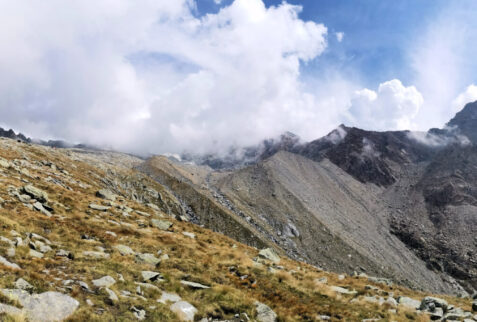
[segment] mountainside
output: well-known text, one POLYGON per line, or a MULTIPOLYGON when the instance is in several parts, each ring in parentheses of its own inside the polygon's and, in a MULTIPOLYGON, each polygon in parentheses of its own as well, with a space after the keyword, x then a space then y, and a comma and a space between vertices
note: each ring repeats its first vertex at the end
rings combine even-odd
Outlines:
MULTIPOLYGON (((323 181, 330 185, 329 191, 321 190, 323 204, 329 208, 333 198, 342 197, 344 210, 363 204, 353 215, 361 215, 370 202, 361 199, 375 196, 376 188, 364 189, 361 184, 329 162, 317 163, 296 155, 280 152, 260 166, 262 170, 244 169, 239 173, 215 173, 206 167, 178 166, 166 158, 159 157, 146 163, 126 154, 76 149, 57 149, 23 143, 8 139, 0 139, 0 267, 0 317, 2 321, 199 321, 302 321, 331 320, 360 321, 366 319, 389 321, 425 321, 442 317, 457 319, 472 318, 471 299, 446 296, 435 297, 399 286, 384 278, 369 277, 362 273, 353 277, 326 272, 317 267, 280 256, 271 248, 256 249, 190 222, 202 222, 204 216, 214 216, 215 207, 226 207, 210 198, 210 188, 205 187, 201 196, 178 184, 185 181, 195 189, 202 182, 214 181, 225 190, 239 188, 242 192, 241 180, 249 175, 258 177, 262 172, 276 184, 275 198, 288 198, 289 210, 311 196, 307 190, 323 181), (181 179, 169 187, 134 169, 160 166, 181 179), (296 179, 308 183, 305 190, 296 187, 296 179), (296 178, 297 171, 313 179, 296 178), (275 163, 286 163, 281 173, 275 163), (279 188, 279 182, 288 188, 279 188)), ((367 258, 379 257, 378 251, 393 251, 376 240, 372 249, 362 255, 350 246, 350 241, 364 239, 367 218, 349 219, 362 226, 341 239, 319 222, 321 218, 310 205, 303 203, 303 223, 287 221, 281 228, 282 236, 294 236, 298 248, 308 239, 320 239, 314 245, 323 249, 321 263, 333 267, 355 263, 349 258, 355 258, 372 273, 381 271, 367 258)), ((242 231, 236 236, 252 244, 257 231, 252 224, 239 229, 237 223, 215 223, 216 230, 237 228, 242 231)), ((422 276, 423 266, 404 249, 388 258, 392 262, 410 260, 410 268, 418 270, 415 276, 422 276)), ((270 192, 252 187, 257 203, 270 192)), ((422 282, 439 286, 439 277, 429 274, 422 282)), ((336 226, 346 226, 346 213, 337 213, 336 226)), ((221 209, 224 221, 232 220, 232 215, 221 209)), ((383 230, 379 238, 394 238, 383 230)), ((271 243, 257 238, 257 245, 271 243)), ((206 223, 212 224, 211 218, 205 218, 206 223)), ((270 221, 283 219, 271 216, 270 221)))
POLYGON ((0 265, 7 273, 0 277, 0 311, 6 319, 47 321, 55 319, 86 320, 186 320, 195 319, 245 321, 361 320, 367 318, 402 321, 431 319, 458 320, 472 317, 469 295, 477 289, 476 245, 477 221, 477 143, 473 137, 477 122, 477 103, 468 104, 442 129, 432 129, 426 133, 404 131, 384 132, 367 131, 342 125, 323 138, 307 143, 290 133, 247 149, 232 149, 228 156, 186 156, 182 162, 173 157, 157 156, 144 160, 127 154, 75 147, 63 143, 39 145, 12 131, 2 131, 8 138, 0 139, 0 265), (463 298, 444 297, 459 307, 444 305, 441 299, 429 299, 420 291, 458 295, 463 298), (59 303, 50 312, 44 308, 52 303, 59 303))
MULTIPOLYGON (((365 270, 376 274, 385 275, 409 286, 458 294, 472 293, 477 287, 477 272, 474 258, 477 211, 477 167, 476 131, 477 127, 477 102, 466 105, 443 129, 432 129, 426 133, 405 131, 383 132, 367 131, 342 125, 323 138, 307 143, 300 142, 299 138, 288 132, 277 140, 268 140, 256 147, 245 148, 245 154, 235 151, 226 157, 227 162, 221 162, 221 157, 191 158, 187 159, 213 167, 195 183, 184 179, 183 183, 195 190, 199 189, 207 198, 232 210, 227 213, 234 218, 242 219, 239 226, 250 227, 257 238, 271 241, 290 256, 331 269, 344 272, 365 270)), ((184 163, 170 161, 176 169, 184 167, 184 163)))

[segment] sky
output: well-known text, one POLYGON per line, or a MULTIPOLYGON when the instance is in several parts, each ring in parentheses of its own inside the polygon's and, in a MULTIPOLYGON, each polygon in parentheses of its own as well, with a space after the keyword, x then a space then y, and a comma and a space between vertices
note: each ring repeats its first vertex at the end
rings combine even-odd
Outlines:
POLYGON ((298 134, 305 141, 322 137, 342 123, 370 130, 405 130, 424 131, 432 127, 441 127, 468 102, 477 100, 477 1, 412 0, 392 1, 364 0, 147 0, 138 2, 133 0, 21 1, 0 0, 0 126, 14 129, 35 138, 66 140, 75 143, 88 143, 139 154, 176 153, 187 151, 200 153, 225 151, 229 146, 247 146, 288 131, 298 134))

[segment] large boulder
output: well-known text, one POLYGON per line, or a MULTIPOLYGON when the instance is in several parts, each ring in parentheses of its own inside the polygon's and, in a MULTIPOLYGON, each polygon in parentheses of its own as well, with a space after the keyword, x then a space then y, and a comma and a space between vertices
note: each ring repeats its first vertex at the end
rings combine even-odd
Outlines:
POLYGON ((151 281, 155 281, 161 277, 160 273, 151 271, 141 271, 141 274, 144 282, 151 281))
POLYGON ((268 248, 260 250, 259 255, 259 256, 263 258, 271 261, 277 264, 280 262, 280 258, 274 249, 271 248, 268 248))
POLYGON ((142 253, 140 254, 136 254, 135 261, 138 263, 142 263, 149 264, 155 266, 159 265, 161 261, 160 259, 156 257, 152 254, 148 253, 142 253))
POLYGON ((439 298, 428 296, 421 301, 420 310, 427 311, 433 311, 433 308, 442 308, 444 312, 445 311, 447 310, 448 305, 447 301, 444 300, 439 298))
POLYGON ((105 287, 107 288, 111 286, 116 283, 115 279, 110 276, 105 276, 103 277, 92 281, 93 285, 99 288, 101 287, 105 287))
POLYGON ((262 322, 276 322, 277 320, 277 315, 271 308, 264 304, 259 302, 255 302, 256 306, 257 315, 256 317, 257 321, 262 322))
POLYGON ((124 256, 131 255, 135 254, 134 250, 129 247, 130 246, 122 245, 114 245, 116 246, 112 246, 117 250, 118 250, 120 254, 124 256))
POLYGON ((23 192, 33 198, 43 203, 48 202, 48 194, 40 189, 35 187, 32 185, 27 185, 22 188, 22 190, 23 192))
POLYGON ((178 301, 170 306, 170 310, 176 314, 180 321, 194 321, 194 317, 197 312, 197 309, 189 303, 184 301, 178 301))
POLYGON ((39 294, 35 294, 31 295, 27 292, 23 290, 2 289, 1 292, 4 296, 16 301, 22 306, 21 313, 26 317, 28 321, 35 322, 63 321, 73 314, 79 305, 79 302, 70 296, 57 292, 47 292, 39 294))
POLYGON ((152 226, 165 231, 169 229, 173 224, 172 222, 166 220, 156 219, 151 219, 151 224, 152 226))

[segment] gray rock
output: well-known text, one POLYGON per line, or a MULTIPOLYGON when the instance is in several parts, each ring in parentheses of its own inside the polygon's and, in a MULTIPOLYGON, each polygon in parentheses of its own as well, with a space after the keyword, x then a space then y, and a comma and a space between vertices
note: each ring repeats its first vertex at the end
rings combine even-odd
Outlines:
POLYGON ((194 317, 197 312, 197 309, 189 303, 184 301, 178 301, 170 306, 170 310, 176 314, 180 321, 194 321, 194 317))
POLYGON ((135 210, 136 213, 142 216, 147 217, 151 217, 151 215, 145 212, 139 211, 140 210, 135 210))
POLYGON ((110 289, 107 287, 104 289, 108 296, 108 300, 109 300, 111 304, 116 303, 119 299, 115 292, 110 289))
POLYGON ((50 246, 46 245, 40 245, 39 250, 42 253, 46 253, 53 250, 52 249, 50 246))
POLYGON ((459 308, 454 308, 451 310, 447 311, 444 317, 447 320, 445 321, 455 320, 459 321, 466 318, 470 318, 472 317, 472 313, 468 312, 465 312, 463 309, 459 308))
POLYGON ((0 303, 0 313, 2 313, 14 316, 20 316, 24 313, 23 312, 22 310, 18 308, 13 306, 0 303))
POLYGON ((15 243, 11 240, 3 236, 0 236, 0 241, 8 244, 11 246, 15 246, 15 243))
POLYGON ((123 245, 116 245, 112 247, 119 251, 120 254, 124 256, 131 255, 135 254, 134 250, 132 250, 129 246, 123 245))
POLYGON ((447 309, 448 303, 444 300, 439 298, 427 296, 421 301, 420 309, 426 311, 432 311, 432 307, 441 308, 445 311, 447 309))
POLYGON ((259 255, 259 256, 263 258, 271 261, 277 264, 280 262, 280 258, 274 249, 271 248, 268 248, 260 250, 259 255))
POLYGON ((472 304, 472 311, 477 312, 477 301, 473 301, 472 304))
POLYGON ((136 318, 137 319, 141 321, 145 319, 146 317, 146 311, 142 309, 139 309, 133 306, 131 309, 131 310, 136 318))
POLYGON ((420 305, 421 305, 421 301, 417 300, 407 297, 400 297, 399 296, 398 301, 399 306, 401 306, 412 309, 419 309, 420 305))
POLYGON ((60 257, 65 257, 71 259, 75 258, 74 257, 72 253, 63 249, 61 249, 56 252, 55 256, 60 257))
POLYGON ((160 273, 151 271, 142 271, 141 274, 144 282, 145 281, 154 281, 160 278, 160 273))
POLYGON ((82 281, 78 281, 78 285, 80 285, 80 286, 83 290, 88 291, 90 290, 89 286, 86 282, 82 281))
POLYGON ((115 284, 116 283, 115 279, 110 276, 105 276, 103 277, 92 281, 92 282, 94 286, 99 288, 102 287, 109 287, 115 284))
POLYGON ((276 322, 277 320, 277 316, 276 314, 271 308, 264 304, 259 302, 255 302, 256 306, 257 315, 256 317, 257 321, 262 322, 276 322))
POLYGON ((195 234, 190 232, 182 232, 183 235, 193 239, 195 239, 195 234))
POLYGON ((430 313, 431 320, 439 320, 443 318, 444 312, 442 308, 440 307, 436 307, 434 311, 430 313))
POLYGON ((1 158, 0 159, 0 166, 8 169, 9 168, 11 167, 11 163, 5 159, 1 158))
POLYGON ((33 286, 25 280, 21 278, 18 278, 14 284, 16 288, 22 290, 29 290, 33 289, 33 286))
POLYGON ((29 238, 42 241, 43 242, 49 245, 53 244, 50 242, 52 241, 50 241, 46 238, 42 236, 35 233, 30 233, 28 234, 29 238))
POLYGON ((389 285, 387 286, 392 286, 393 284, 393 282, 389 279, 378 277, 368 277, 368 280, 375 283, 389 285))
POLYGON ((167 304, 167 302, 173 302, 173 303, 177 302, 181 300, 181 297, 176 294, 170 293, 165 292, 163 291, 160 299, 157 300, 157 302, 165 304, 167 304))
POLYGON ((21 269, 17 264, 9 262, 8 260, 1 256, 0 257, 0 265, 2 265, 12 269, 21 269))
POLYGON ((47 292, 39 294, 30 295, 29 293, 23 290, 14 290, 4 289, 0 291, 4 296, 17 301, 23 306, 21 313, 25 315, 29 321, 34 322, 57 321, 62 321, 68 318, 79 307, 79 302, 70 296, 57 292, 47 292))
POLYGON ((331 290, 341 294, 352 295, 357 294, 357 291, 351 291, 345 288, 344 288, 337 286, 331 286, 331 290))
POLYGON ((116 195, 111 191, 107 189, 102 189, 96 192, 96 196, 100 198, 112 201, 115 201, 116 199, 116 195))
POLYGON ((203 285, 199 283, 192 282, 183 280, 182 280, 179 282, 183 285, 190 287, 194 289, 208 289, 211 287, 209 286, 203 285))
POLYGON ((30 249, 29 252, 29 256, 36 258, 42 258, 44 257, 43 253, 37 251, 32 249, 30 249))
POLYGON ((151 219, 151 224, 152 226, 164 231, 169 229, 173 224, 172 222, 166 220, 156 219, 151 219))
POLYGON ((86 257, 88 257, 96 259, 106 259, 110 257, 110 255, 106 253, 97 251, 84 251, 83 254, 86 257))
POLYGON ((6 256, 9 257, 14 257, 16 253, 15 248, 8 248, 6 252, 6 256))
POLYGON ((105 233, 111 236, 116 238, 117 236, 117 234, 111 231, 106 231, 105 233))
POLYGON ((138 263, 144 263, 156 266, 159 264, 160 264, 161 260, 153 255, 154 254, 147 253, 143 253, 145 254, 136 254, 135 261, 138 263))
POLYGON ((104 206, 92 203, 89 205, 89 209, 90 208, 94 210, 103 211, 109 210, 111 208, 108 206, 104 206))
POLYGON ((49 211, 45 209, 43 205, 39 202, 35 202, 33 205, 33 208, 38 211, 49 217, 53 216, 52 215, 49 211))
POLYGON ((32 185, 27 185, 22 188, 22 190, 23 192, 33 198, 41 202, 42 203, 48 202, 49 201, 48 196, 48 194, 40 189, 35 187, 32 185))
MULTIPOLYGON (((159 291, 159 288, 156 286, 152 284, 136 282, 134 284, 138 286, 139 290, 142 287, 146 289, 150 289, 154 290, 159 291)), ((139 295, 142 292, 138 292, 139 295)))
POLYGON ((398 304, 396 300, 392 297, 390 297, 384 302, 386 303, 390 306, 392 307, 396 307, 398 304))
POLYGON ((25 203, 26 203, 30 202, 31 198, 29 195, 25 194, 18 194, 17 196, 20 201, 20 202, 25 203))

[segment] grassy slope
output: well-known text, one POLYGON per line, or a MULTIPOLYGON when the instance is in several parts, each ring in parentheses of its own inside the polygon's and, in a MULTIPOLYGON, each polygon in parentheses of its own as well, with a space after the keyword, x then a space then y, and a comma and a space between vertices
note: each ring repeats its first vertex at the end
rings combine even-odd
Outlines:
MULTIPOLYGON (((136 220, 148 223, 149 219, 131 211, 131 218, 122 217, 120 209, 112 208, 106 214, 88 209, 90 202, 100 204, 104 201, 95 197, 95 192, 104 186, 100 179, 106 176, 105 167, 110 167, 122 174, 134 179, 136 175, 133 171, 107 165, 101 162, 89 163, 74 160, 67 155, 67 151, 20 144, 10 140, 1 140, 0 145, 0 156, 10 161, 28 159, 22 168, 28 170, 30 177, 13 169, 0 168, 0 196, 4 201, 0 210, 0 235, 11 239, 10 231, 14 229, 24 237, 26 232, 34 232, 47 238, 57 245, 42 259, 29 258, 27 246, 18 247, 12 260, 24 269, 17 271, 1 268, 6 274, 0 274, 0 288, 11 288, 17 278, 22 277, 34 285, 36 293, 54 289, 67 293, 81 302, 80 307, 72 317, 72 321, 100 321, 135 320, 129 308, 133 307, 146 309, 148 320, 160 321, 177 319, 167 306, 156 302, 161 292, 153 290, 144 290, 146 300, 120 298, 119 304, 106 305, 106 295, 99 291, 92 294, 82 291, 76 283, 71 290, 64 288, 63 280, 83 280, 93 287, 91 280, 110 274, 118 282, 110 288, 118 294, 122 290, 127 290, 134 294, 136 289, 135 281, 141 282, 140 270, 158 270, 164 277, 166 281, 154 284, 162 290, 176 293, 199 309, 197 317, 231 318, 237 313, 246 313, 251 317, 255 316, 255 300, 266 303, 277 313, 281 321, 315 320, 318 314, 330 315, 334 319, 343 319, 349 321, 378 317, 388 321, 426 320, 426 317, 402 310, 392 314, 387 306, 379 306, 362 301, 350 302, 353 298, 364 294, 375 295, 377 291, 366 290, 364 285, 373 284, 365 278, 347 277, 341 281, 336 274, 321 271, 311 266, 283 258, 280 264, 284 268, 273 273, 269 271, 270 262, 260 265, 252 260, 258 255, 258 250, 236 242, 227 237, 189 223, 179 222, 168 217, 175 225, 167 232, 150 227, 141 228, 136 220), (21 187, 28 182, 47 192, 52 202, 59 202, 66 207, 55 206, 55 216, 48 218, 39 212, 30 210, 7 192, 9 186, 21 187), (111 247, 117 244, 125 244, 138 252, 155 254, 159 250, 171 257, 156 268, 136 263, 133 256, 122 256, 111 247), (103 260, 92 260, 82 256, 82 251, 95 250, 95 246, 103 246, 112 258, 103 260), (207 290, 192 290, 181 285, 181 278, 213 286, 207 290), (358 290, 358 295, 338 295, 331 291, 329 285, 336 285, 358 290), (75 260, 54 257, 56 249, 67 249, 75 254, 75 260), (48 160, 67 171, 68 175, 45 166, 35 165, 40 160, 48 160), (45 180, 48 176, 57 178, 71 187, 72 191, 45 180), (328 277, 328 285, 319 285, 314 281, 321 277, 328 277), (81 239, 82 234, 93 236, 97 239, 93 242, 81 239), (192 232, 196 235, 195 239, 182 235, 183 231, 192 232), (111 224, 108 220, 127 223, 132 226, 111 224), (86 299, 90 299, 96 305, 92 307, 86 304, 86 299), (124 276, 125 282, 118 281, 118 272, 124 276), (82 188, 71 180, 88 184, 82 188), (106 231, 114 232, 118 237, 110 236, 106 231), (249 275, 244 280, 238 276, 249 275)), ((400 294, 420 299, 425 295, 400 287, 391 287, 374 284, 384 292, 393 292, 395 297, 400 294)), ((126 198, 116 203, 160 217, 166 215, 126 198)), ((469 310, 470 300, 447 298, 451 302, 469 310)), ((142 178, 144 183, 166 195, 165 190, 154 181, 142 178)), ((0 243, 0 254, 5 255, 8 244, 0 243)), ((168 201, 173 202, 173 196, 168 196, 168 201)))

